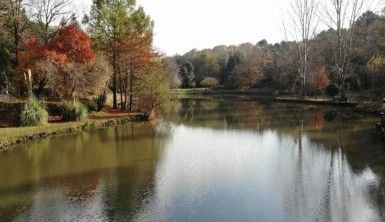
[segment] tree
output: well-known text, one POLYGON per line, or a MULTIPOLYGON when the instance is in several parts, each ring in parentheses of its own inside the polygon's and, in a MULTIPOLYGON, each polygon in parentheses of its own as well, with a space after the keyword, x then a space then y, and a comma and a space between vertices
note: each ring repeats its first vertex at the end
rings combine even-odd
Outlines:
POLYGON ((0 89, 0 93, 4 93, 7 94, 9 93, 10 75, 12 71, 12 61, 11 54, 6 46, 2 44, 0 44, 0 89))
POLYGON ((164 63, 158 62, 153 62, 140 71, 140 75, 138 77, 137 85, 135 86, 136 92, 138 99, 138 109, 145 114, 146 117, 149 117, 155 108, 160 107, 165 107, 170 100, 168 79, 167 74, 167 68, 164 63))
POLYGON ((293 35, 296 40, 300 39, 301 42, 298 44, 299 66, 299 75, 302 80, 301 94, 304 96, 306 87, 307 77, 309 74, 309 43, 310 39, 314 37, 318 24, 317 17, 318 3, 314 0, 295 0, 292 9, 293 35))
POLYGON ((22 40, 24 34, 29 25, 29 22, 25 14, 25 10, 26 4, 21 0, 0 0, 0 12, 1 10, 0 17, 1 23, 7 24, 2 28, 7 28, 7 32, 11 33, 12 50, 14 67, 18 66, 19 60, 19 53, 22 40))
POLYGON ((135 0, 93 0, 89 24, 89 28, 95 41, 96 47, 104 52, 108 56, 113 68, 112 82, 113 102, 113 108, 117 108, 118 77, 119 73, 119 68, 118 63, 120 55, 119 48, 119 42, 127 37, 127 33, 130 22, 129 15, 135 10, 135 0))
POLYGON ((75 25, 69 25, 62 28, 58 31, 58 35, 49 42, 46 47, 46 50, 50 51, 54 51, 60 54, 64 54, 66 58, 66 62, 74 62, 82 64, 86 64, 89 63, 95 59, 96 55, 92 47, 91 43, 91 39, 79 26, 75 25))
POLYGON ((29 0, 28 5, 28 13, 30 18, 36 23, 34 27, 35 34, 36 34, 45 42, 43 43, 48 43, 50 39, 56 35, 58 29, 54 27, 58 23, 66 25, 65 24, 69 21, 75 16, 74 9, 71 8, 72 2, 69 0, 29 0))
POLYGON ((236 89, 238 86, 238 80, 236 74, 236 70, 238 66, 239 66, 241 62, 241 58, 239 54, 240 53, 232 53, 229 57, 227 64, 226 69, 224 73, 224 87, 228 89, 236 89))
POLYGON ((264 79, 263 66, 259 57, 255 56, 249 56, 246 58, 244 58, 240 65, 236 68, 235 73, 238 78, 238 85, 241 87, 249 87, 251 88, 259 86, 264 79))
POLYGON ((383 91, 385 87, 384 88, 385 78, 385 56, 381 54, 377 54, 372 57, 368 63, 367 66, 368 69, 371 74, 372 84, 371 83, 372 89, 374 89, 376 94, 378 94, 382 96, 383 93, 379 93, 379 91, 383 91))
POLYGON ((78 25, 70 25, 64 27, 59 30, 58 35, 46 44, 40 42, 35 38, 30 39, 25 42, 25 50, 21 53, 20 58, 19 72, 22 73, 27 69, 32 69, 34 76, 34 88, 37 95, 42 95, 45 88, 50 90, 50 96, 55 96, 61 99, 67 99, 77 97, 86 97, 94 94, 98 94, 104 89, 110 72, 108 62, 107 65, 103 56, 97 56, 91 47, 91 39, 78 25))
POLYGON ((196 87, 195 76, 194 69, 194 65, 190 62, 188 61, 179 67, 179 74, 182 81, 182 88, 192 88, 196 87))
POLYGON ((346 76, 348 72, 348 68, 350 63, 356 34, 356 21, 366 6, 367 2, 364 0, 329 0, 328 3, 323 7, 325 8, 324 12, 325 16, 324 15, 325 24, 337 31, 336 32, 336 38, 337 46, 335 49, 336 59, 335 63, 339 86, 340 90, 341 98, 345 98, 345 86, 346 76))
POLYGON ((219 75, 220 67, 217 57, 213 55, 209 52, 202 51, 200 52, 196 52, 189 55, 187 55, 189 62, 190 60, 194 67, 194 73, 196 74, 195 78, 197 83, 201 82, 205 77, 216 77, 216 79, 219 75))
POLYGON ((179 67, 174 58, 170 57, 163 57, 162 59, 162 63, 165 64, 166 69, 167 67, 168 81, 170 85, 170 88, 175 89, 181 87, 182 83, 181 79, 179 75, 179 67))
POLYGON ((330 83, 329 74, 326 66, 324 65, 319 67, 318 67, 312 71, 311 80, 311 85, 315 93, 318 94, 324 90, 330 83))
POLYGON ((120 58, 118 66, 118 80, 121 102, 121 109, 125 109, 132 110, 133 102, 133 89, 135 84, 136 76, 140 70, 144 68, 155 60, 159 59, 158 54, 154 52, 152 47, 153 33, 153 22, 149 16, 144 11, 143 7, 139 7, 131 13, 129 17, 129 25, 127 28, 127 36, 123 39, 120 40, 119 45, 120 58))

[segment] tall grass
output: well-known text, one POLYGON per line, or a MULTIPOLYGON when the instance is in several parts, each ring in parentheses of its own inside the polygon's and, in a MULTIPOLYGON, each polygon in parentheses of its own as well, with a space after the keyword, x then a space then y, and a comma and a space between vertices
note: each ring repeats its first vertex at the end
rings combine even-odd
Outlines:
POLYGON ((88 111, 87 109, 82 103, 78 102, 68 102, 70 103, 66 103, 62 108, 62 112, 61 113, 63 120, 64 121, 82 121, 87 119, 88 117, 88 111))
POLYGON ((45 109, 43 105, 36 99, 30 99, 28 100, 27 100, 22 111, 20 115, 20 125, 23 126, 34 126, 43 125, 48 123, 48 113, 45 109))

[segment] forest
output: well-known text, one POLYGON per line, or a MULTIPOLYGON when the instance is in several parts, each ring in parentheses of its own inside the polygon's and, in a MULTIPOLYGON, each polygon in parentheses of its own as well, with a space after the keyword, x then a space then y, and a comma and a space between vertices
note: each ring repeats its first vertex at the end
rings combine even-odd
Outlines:
MULTIPOLYGON (((293 26, 288 25, 284 28, 288 35, 299 36, 299 41, 283 41, 279 43, 272 44, 263 39, 255 44, 251 43, 230 46, 220 45, 210 49, 198 50, 194 49, 183 55, 176 55, 167 59, 173 70, 179 74, 181 80, 171 83, 173 87, 191 88, 202 87, 209 87, 232 90, 238 89, 247 90, 268 90, 273 91, 275 95, 320 96, 334 96, 347 99, 346 97, 364 96, 375 99, 384 96, 385 76, 385 18, 382 13, 376 13, 370 10, 359 14, 359 10, 364 10, 363 6, 346 12, 354 13, 355 17, 343 16, 350 18, 336 24, 332 22, 327 28, 315 34, 317 16, 315 11, 317 4, 313 1, 295 1, 299 3, 308 2, 307 6, 300 6, 294 9, 293 26), (297 26, 306 28, 297 31, 297 26)), ((331 4, 330 16, 334 22, 339 19, 343 19, 338 5, 331 4)), ((351 1, 349 5, 343 7, 354 7, 353 2, 359 3, 361 1, 351 1)))
POLYGON ((111 105, 113 109, 141 112, 147 114, 166 100, 168 87, 168 66, 162 59, 162 55, 152 47, 154 22, 134 0, 121 0, 117 1, 103 0, 97 0, 93 1, 90 12, 81 16, 76 11, 76 5, 70 1, 62 0, 0 0, 0 95, 5 100, 27 100, 20 118, 26 122, 21 125, 35 125, 41 120, 46 121, 44 108, 40 101, 51 102, 59 102, 63 104, 61 114, 64 119, 74 120, 78 119, 88 111, 101 111, 111 94, 111 105))

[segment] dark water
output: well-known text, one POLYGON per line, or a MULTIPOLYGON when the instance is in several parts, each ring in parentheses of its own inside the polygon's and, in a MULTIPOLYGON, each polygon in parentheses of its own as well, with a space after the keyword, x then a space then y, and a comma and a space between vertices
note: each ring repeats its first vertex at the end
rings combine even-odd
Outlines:
POLYGON ((207 99, 181 100, 170 114, 164 116, 164 121, 157 123, 132 123, 124 126, 47 139, 36 143, 23 145, 13 151, 0 153, 0 221, 266 221, 270 222, 279 221, 383 221, 385 217, 385 148, 374 128, 375 119, 332 108, 286 104, 276 104, 238 99, 207 99))

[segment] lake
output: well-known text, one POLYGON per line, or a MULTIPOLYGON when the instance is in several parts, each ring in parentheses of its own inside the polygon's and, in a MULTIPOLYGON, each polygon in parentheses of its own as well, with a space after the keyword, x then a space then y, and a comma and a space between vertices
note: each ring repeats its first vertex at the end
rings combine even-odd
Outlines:
POLYGON ((122 126, 45 139, 40 141, 21 145, 13 150, 0 153, 0 221, 219 221, 263 221, 276 222, 339 221, 384 221, 385 214, 385 146, 375 128, 377 118, 353 113, 345 109, 322 106, 276 103, 244 97, 229 97, 223 98, 203 97, 177 101, 170 110, 155 123, 133 123, 122 126))

